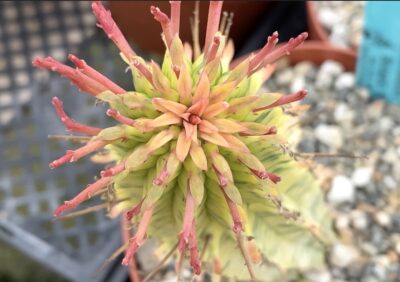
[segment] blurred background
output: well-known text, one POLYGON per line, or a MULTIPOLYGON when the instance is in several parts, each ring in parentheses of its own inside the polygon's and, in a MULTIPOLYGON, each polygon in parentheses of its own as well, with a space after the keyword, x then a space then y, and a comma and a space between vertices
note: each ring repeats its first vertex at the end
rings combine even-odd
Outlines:
MULTIPOLYGON (((301 116, 303 135, 296 151, 298 158, 308 162, 315 175, 320 179, 335 218, 334 222, 340 241, 327 254, 326 269, 299 274, 293 281, 327 282, 352 281, 373 282, 400 281, 400 107, 400 41, 398 37, 400 6, 398 2, 328 1, 287 2, 261 1, 226 1, 223 9, 234 16, 231 31, 238 57, 262 47, 268 35, 278 29, 282 42, 306 30, 311 36, 300 48, 278 63, 277 71, 263 87, 263 91, 290 93, 306 87, 310 92, 304 101, 311 108, 301 116)), ((92 181, 101 168, 88 158, 73 165, 49 171, 48 164, 68 148, 78 145, 58 135, 67 135, 51 104, 51 97, 56 96, 63 100, 67 113, 77 121, 103 127, 112 122, 105 116, 105 108, 95 105, 95 100, 81 93, 64 79, 47 71, 33 69, 31 62, 34 57, 50 55, 64 63, 69 53, 76 54, 96 69, 110 77, 124 88, 131 89, 131 82, 116 48, 96 26, 89 1, 1 1, 0 6, 0 282, 33 281, 128 281, 128 275, 118 258, 98 272, 102 264, 121 244, 119 219, 108 219, 104 210, 73 218, 54 220, 51 213, 61 202, 75 194, 92 181)), ((147 58, 159 60, 162 54, 161 29, 149 13, 149 5, 156 3, 163 11, 169 11, 168 1, 110 1, 105 3, 135 51, 147 58)), ((182 7, 182 33, 184 40, 191 42, 189 20, 195 3, 186 0, 182 7)), ((155 260, 148 247, 140 250, 138 262, 143 271, 151 270, 155 260)), ((173 266, 161 270, 154 281, 174 281, 173 266)), ((200 22, 205 23, 208 4, 200 3, 200 22)), ((101 200, 92 199, 85 206, 97 205, 101 200)))

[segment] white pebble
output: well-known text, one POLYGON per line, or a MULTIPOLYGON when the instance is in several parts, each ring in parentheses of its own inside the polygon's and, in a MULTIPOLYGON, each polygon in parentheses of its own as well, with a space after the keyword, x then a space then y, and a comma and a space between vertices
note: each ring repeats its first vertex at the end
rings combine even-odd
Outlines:
POLYGON ((291 68, 287 68, 277 73, 276 78, 277 83, 280 85, 289 85, 293 79, 293 71, 291 68))
POLYGON ((335 83, 335 89, 339 91, 343 90, 347 90, 353 88, 355 85, 355 77, 354 73, 346 72, 345 72, 338 77, 335 83))
POLYGON ((361 168, 357 168, 353 173, 351 178, 353 183, 356 187, 363 187, 370 183, 371 182, 371 178, 373 173, 373 169, 370 167, 359 167, 361 168))
POLYGON ((334 119, 340 123, 349 123, 353 120, 354 116, 354 113, 347 104, 339 102, 336 106, 334 113, 334 119))
POLYGON ((373 215, 377 223, 382 226, 385 227, 389 226, 391 223, 391 219, 389 215, 385 212, 383 211, 379 211, 373 215))
POLYGON ((396 189, 397 187, 397 182, 393 179, 394 178, 388 175, 385 175, 383 179, 383 182, 386 187, 392 190, 396 189))
POLYGON ((358 230, 364 230, 368 227, 368 223, 369 223, 367 215, 362 211, 358 210, 353 210, 351 213, 352 223, 353 227, 358 230))
POLYGON ((339 230, 343 230, 348 228, 350 224, 350 218, 345 214, 341 214, 337 216, 335 220, 335 227, 339 230))
POLYGON ((315 132, 316 138, 321 142, 328 146, 336 149, 341 147, 343 144, 343 138, 339 127, 322 124, 320 126, 319 124, 315 130, 315 132))
POLYGON ((353 202, 354 200, 355 195, 355 191, 354 187, 349 178, 343 175, 338 175, 333 179, 332 183, 331 188, 327 196, 329 202, 333 204, 340 204, 346 202, 353 202))
POLYGON ((346 267, 352 264, 358 257, 358 252, 354 247, 342 244, 336 244, 331 251, 330 260, 333 265, 340 267, 346 267))

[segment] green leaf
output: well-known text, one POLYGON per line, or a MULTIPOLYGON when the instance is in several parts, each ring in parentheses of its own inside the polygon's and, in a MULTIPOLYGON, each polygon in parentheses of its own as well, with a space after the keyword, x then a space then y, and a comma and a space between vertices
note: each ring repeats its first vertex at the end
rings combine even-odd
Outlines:
POLYGON ((113 127, 109 127, 102 130, 98 133, 97 137, 101 139, 101 140, 110 141, 111 141, 124 137, 125 133, 124 127, 120 126, 115 126, 113 127))
POLYGON ((199 169, 198 171, 191 173, 189 179, 189 183, 190 191, 194 199, 194 201, 197 206, 200 205, 204 197, 204 178, 202 173, 199 169))
POLYGON ((223 188, 225 192, 229 199, 236 203, 236 204, 241 205, 243 204, 241 195, 238 189, 233 183, 229 182, 227 186, 223 188))

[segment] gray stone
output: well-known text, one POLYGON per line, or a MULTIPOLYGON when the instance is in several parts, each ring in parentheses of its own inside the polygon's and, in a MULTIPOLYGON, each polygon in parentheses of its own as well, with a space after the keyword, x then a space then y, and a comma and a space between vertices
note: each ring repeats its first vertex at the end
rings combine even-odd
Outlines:
POLYGON ((355 189, 349 178, 343 175, 338 175, 333 179, 330 191, 328 193, 327 197, 329 202, 333 204, 340 204, 346 202, 350 202, 351 204, 354 200, 355 196, 355 189))
POLYGON ((383 182, 386 187, 392 190, 396 189, 397 187, 398 189, 398 185, 397 183, 392 176, 388 175, 385 175, 383 179, 383 182))
POLYGON ((370 256, 374 256, 378 253, 378 249, 372 244, 368 242, 363 242, 365 243, 361 243, 360 247, 363 252, 370 256))

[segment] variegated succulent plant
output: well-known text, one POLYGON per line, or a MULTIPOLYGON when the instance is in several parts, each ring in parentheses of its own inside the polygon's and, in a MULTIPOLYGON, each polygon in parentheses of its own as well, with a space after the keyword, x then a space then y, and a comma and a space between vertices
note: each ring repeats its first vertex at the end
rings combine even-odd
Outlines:
POLYGON ((323 263, 325 243, 333 238, 330 218, 318 185, 308 171, 281 149, 297 130, 293 123, 294 117, 284 112, 287 104, 300 100, 307 94, 304 89, 288 96, 275 93, 257 94, 262 84, 274 70, 274 62, 301 44, 307 38, 307 33, 303 33, 277 48, 278 32, 273 33, 263 48, 238 63, 232 62, 233 44, 228 38, 227 18, 220 20, 222 1, 210 1, 204 48, 200 49, 196 19, 193 23, 194 38, 193 48, 179 38, 180 16, 180 1, 171 1, 171 13, 169 17, 153 5, 150 10, 156 21, 160 22, 166 50, 162 65, 144 60, 133 51, 112 18, 99 0, 91 4, 99 25, 121 51, 121 56, 132 72, 135 91, 126 91, 75 56, 68 56, 77 68, 64 65, 51 58, 37 58, 32 62, 37 67, 50 69, 68 78, 83 91, 108 104, 107 115, 119 122, 116 126, 103 129, 77 123, 65 114, 60 99, 53 97, 53 103, 60 118, 68 130, 92 136, 84 146, 70 151, 50 164, 51 169, 69 162, 74 162, 91 153, 100 150, 107 150, 116 164, 101 171, 101 177, 71 200, 64 202, 55 212, 55 216, 74 208, 111 184, 119 201, 112 210, 123 213, 136 227, 136 233, 129 241, 123 264, 127 265, 147 236, 158 239, 164 249, 176 246, 181 261, 188 255, 194 273, 199 274, 202 267, 227 276, 260 281, 273 280, 283 269, 315 267, 323 263))

